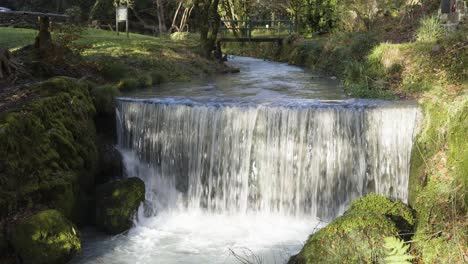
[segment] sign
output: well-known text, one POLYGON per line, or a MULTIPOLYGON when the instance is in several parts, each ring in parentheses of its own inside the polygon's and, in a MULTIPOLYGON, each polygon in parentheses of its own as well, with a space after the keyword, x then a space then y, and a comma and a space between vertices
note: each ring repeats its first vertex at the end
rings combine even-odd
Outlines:
POLYGON ((117 21, 120 22, 126 22, 128 17, 128 8, 125 6, 119 6, 118 8, 117 6, 116 13, 117 21))
POLYGON ((116 8, 116 27, 117 35, 119 35, 119 23, 121 22, 125 22, 125 27, 127 35, 127 38, 129 38, 129 28, 128 11, 128 7, 126 6, 120 6, 116 8))

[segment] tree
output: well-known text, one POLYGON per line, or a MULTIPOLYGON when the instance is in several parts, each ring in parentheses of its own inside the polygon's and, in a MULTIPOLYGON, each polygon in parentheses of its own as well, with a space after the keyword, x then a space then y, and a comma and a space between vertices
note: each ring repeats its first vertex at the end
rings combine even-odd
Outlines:
POLYGON ((218 34, 221 18, 218 12, 219 0, 195 0, 195 7, 199 10, 199 14, 200 38, 203 52, 206 57, 211 57, 212 52, 215 48, 217 35, 218 34))

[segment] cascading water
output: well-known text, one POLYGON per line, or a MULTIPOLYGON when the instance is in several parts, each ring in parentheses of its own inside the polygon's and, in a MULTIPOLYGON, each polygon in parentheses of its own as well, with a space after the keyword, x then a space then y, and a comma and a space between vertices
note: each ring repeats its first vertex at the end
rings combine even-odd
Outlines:
POLYGON ((327 222, 342 213, 353 199, 370 192, 375 192, 406 201, 407 195, 410 155, 420 111, 412 104, 346 99, 339 87, 319 80, 311 80, 311 75, 296 67, 250 59, 241 59, 236 63, 246 72, 199 86, 195 84, 191 88, 159 87, 157 93, 149 92, 138 94, 133 98, 120 98, 117 103, 118 148, 122 151, 128 176, 139 177, 146 183, 146 201, 135 221, 135 227, 127 234, 108 239, 93 239, 84 245, 84 254, 74 263, 239 263, 240 258, 256 263, 283 263, 293 254, 297 253, 308 236, 327 222), (323 102, 312 98, 333 99, 323 102))
POLYGON ((158 199, 167 199, 165 194, 159 195, 162 181, 164 190, 173 189, 181 193, 183 203, 189 208, 200 208, 215 212, 260 212, 299 216, 310 216, 328 220, 340 213, 350 201, 369 192, 381 193, 405 201, 407 196, 409 160, 418 110, 412 106, 388 106, 372 103, 352 103, 330 104, 306 103, 290 105, 273 105, 202 104, 193 102, 168 100, 119 100, 118 107, 119 146, 123 149, 133 151, 140 161, 151 167, 160 179, 152 182, 147 172, 140 173, 136 170, 129 172, 146 180, 150 199, 154 206, 159 204, 158 199))

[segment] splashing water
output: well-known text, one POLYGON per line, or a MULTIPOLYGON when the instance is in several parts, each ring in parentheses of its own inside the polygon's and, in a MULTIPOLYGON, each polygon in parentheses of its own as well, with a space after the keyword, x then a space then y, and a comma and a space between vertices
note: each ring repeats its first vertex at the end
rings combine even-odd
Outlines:
POLYGON ((378 101, 348 100, 322 101, 281 94, 262 100, 257 94, 247 101, 244 96, 217 96, 215 92, 209 97, 192 95, 187 98, 181 96, 143 99, 120 98, 117 105, 117 126, 119 143, 128 175, 140 177, 146 184, 146 203, 139 210, 134 227, 128 234, 109 238, 89 238, 77 263, 241 263, 239 259, 246 259, 254 263, 284 263, 293 254, 297 253, 309 235, 343 212, 352 200, 369 192, 377 192, 406 202, 407 196, 410 154, 420 112, 414 105, 389 103, 378 101))

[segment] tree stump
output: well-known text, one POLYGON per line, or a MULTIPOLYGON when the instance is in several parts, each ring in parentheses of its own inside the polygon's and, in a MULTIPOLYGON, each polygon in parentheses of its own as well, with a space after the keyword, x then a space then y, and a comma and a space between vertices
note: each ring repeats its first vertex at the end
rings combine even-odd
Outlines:
POLYGON ((11 80, 15 78, 17 70, 17 63, 15 62, 14 61, 12 56, 8 49, 0 48, 0 80, 11 80))

